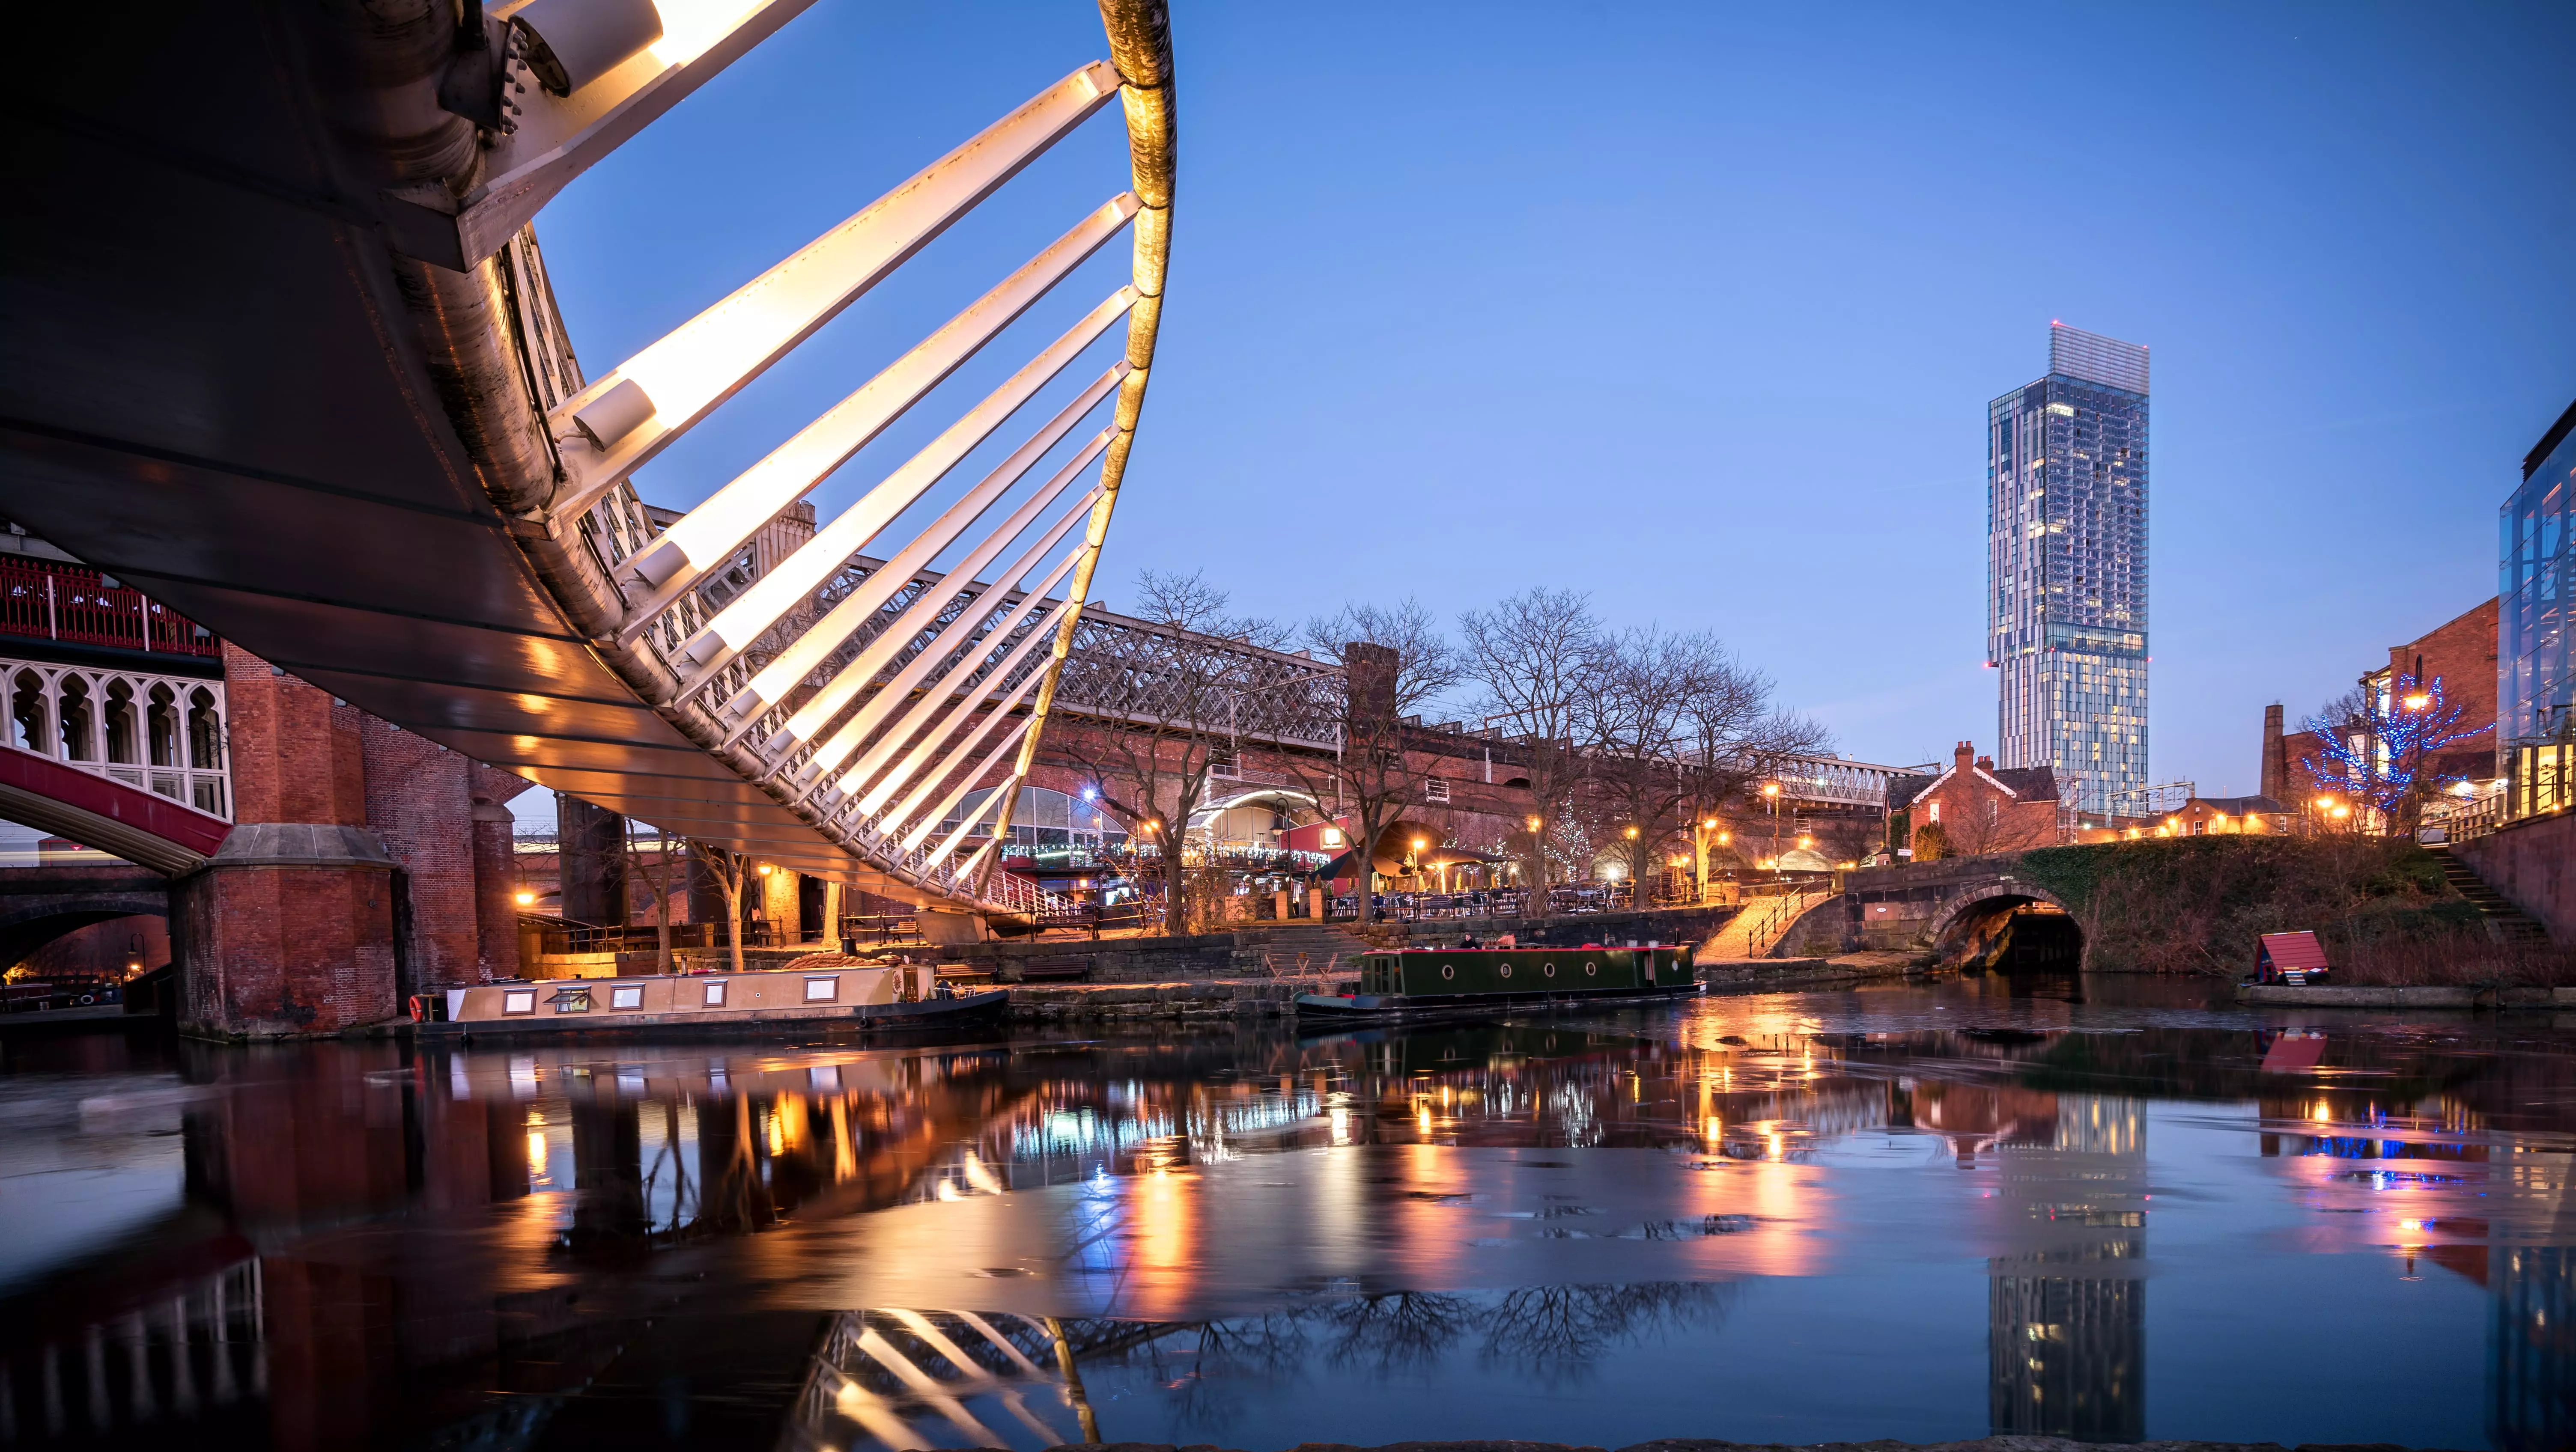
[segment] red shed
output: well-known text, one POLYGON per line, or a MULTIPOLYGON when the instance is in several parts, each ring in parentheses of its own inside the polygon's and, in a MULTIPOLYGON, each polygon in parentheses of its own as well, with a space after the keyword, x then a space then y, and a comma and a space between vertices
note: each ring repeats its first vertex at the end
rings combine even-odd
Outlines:
POLYGON ((2313 931, 2261 934, 2258 955, 2256 982, 2281 983, 2297 986, 2323 979, 2330 972, 2326 956, 2313 931))

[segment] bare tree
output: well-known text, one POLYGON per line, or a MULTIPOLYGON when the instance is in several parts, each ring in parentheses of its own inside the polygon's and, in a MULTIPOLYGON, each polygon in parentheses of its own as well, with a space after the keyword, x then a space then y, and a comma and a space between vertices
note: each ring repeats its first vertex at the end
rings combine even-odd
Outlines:
POLYGON ((1585 742, 1591 758, 1589 794, 1612 829, 1634 883, 1650 882, 1667 850, 1702 820, 1727 821, 1744 809, 1756 784, 1775 776, 1783 758, 1822 750, 1830 739, 1820 725, 1773 708, 1771 680, 1743 663, 1706 633, 1681 634, 1651 627, 1622 633, 1605 644, 1585 713, 1585 742))
POLYGON ((745 880, 747 859, 741 855, 701 840, 691 839, 687 845, 708 871, 723 895, 726 905, 726 929, 732 971, 743 972, 745 965, 741 937, 741 896, 745 880))
POLYGON ((629 872, 642 878, 652 899, 653 920, 657 936, 656 973, 670 974, 673 962, 672 927, 670 920, 671 872, 678 842, 658 828, 654 828, 653 851, 649 857, 637 847, 637 836, 629 825, 621 834, 622 848, 629 872))
MULTIPOLYGON (((1098 645, 1086 655, 1084 670, 1116 670, 1128 677, 1116 696, 1131 703, 1126 722, 1055 733, 1061 753, 1095 782, 1100 804, 1127 827, 1131 839, 1154 844, 1164 884, 1166 925, 1187 924, 1189 899, 1182 838, 1206 794, 1212 756, 1231 752, 1250 680, 1248 657, 1233 645, 1273 650, 1285 639, 1273 622, 1229 613, 1229 596, 1196 572, 1185 575, 1146 570, 1139 574, 1138 599, 1130 614, 1150 628, 1120 636, 1114 660, 1098 645)), ((1087 693, 1087 698, 1109 698, 1105 689, 1087 693)))
POLYGON ((1314 653, 1343 667, 1342 747, 1334 760, 1287 755, 1282 764, 1327 816, 1346 813, 1352 826, 1351 841, 1361 899, 1367 900, 1378 838, 1409 804, 1421 801, 1426 772, 1407 752, 1406 723, 1460 681, 1459 652, 1442 635, 1432 614, 1410 597, 1392 608, 1356 603, 1309 624, 1305 635, 1314 653))
POLYGON ((1529 756, 1528 773, 1539 830, 1514 838, 1526 856, 1529 915, 1546 915, 1552 864, 1548 844, 1550 826, 1567 812, 1586 765, 1579 737, 1585 697, 1593 689, 1603 631, 1586 594, 1539 586, 1502 601, 1488 611, 1467 611, 1460 616, 1464 677, 1480 688, 1482 708, 1489 722, 1501 722, 1524 743, 1529 756))
POLYGON ((1697 821, 1727 821, 1754 805, 1760 785, 1776 779, 1786 758, 1823 752, 1831 745, 1831 734, 1817 722, 1774 707, 1770 677, 1721 652, 1700 674, 1685 713, 1684 825, 1697 821))
POLYGON ((1706 634, 1682 634, 1647 626, 1606 639, 1599 652, 1593 689, 1582 698, 1578 714, 1582 741, 1590 756, 1589 791, 1599 815, 1608 820, 1635 891, 1644 893, 1671 837, 1686 826, 1692 787, 1684 758, 1689 739, 1691 708, 1728 664, 1722 650, 1706 634))

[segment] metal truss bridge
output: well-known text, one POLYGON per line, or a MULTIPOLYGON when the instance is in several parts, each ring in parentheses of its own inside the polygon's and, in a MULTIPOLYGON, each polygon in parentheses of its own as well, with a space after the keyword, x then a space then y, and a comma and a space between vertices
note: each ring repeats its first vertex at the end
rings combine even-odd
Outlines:
POLYGON ((31 14, 20 37, 36 66, 14 102, 9 172, 17 211, 0 244, 0 510, 296 676, 457 751, 668 830, 897 897, 1021 913, 1043 906, 992 858, 1052 711, 1120 712, 1154 651, 1151 627, 1083 610, 1152 374, 1172 222, 1175 124, 1171 45, 1162 0, 1099 0, 1108 56, 1079 67, 657 341, 602 371, 584 367, 563 325, 531 222, 548 198, 798 15, 809 0, 534 0, 502 18, 445 0, 294 0, 249 10, 118 1, 31 14), (1113 102, 1126 128, 1129 167, 1027 261, 758 462, 665 526, 636 497, 630 477, 862 296, 900 285, 903 263, 1113 102), (980 398, 941 384, 1123 232, 1129 277, 980 398), (915 410, 955 420, 786 556, 754 569, 753 535, 915 410), (987 779, 998 818, 941 825, 987 779), (1016 447, 978 478, 959 468, 988 438, 1016 447), (893 527, 948 500, 926 528, 893 527))

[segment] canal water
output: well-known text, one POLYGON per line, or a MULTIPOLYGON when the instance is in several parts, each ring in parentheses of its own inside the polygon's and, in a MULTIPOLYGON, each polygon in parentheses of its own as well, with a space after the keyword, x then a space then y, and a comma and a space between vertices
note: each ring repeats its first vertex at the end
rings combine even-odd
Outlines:
POLYGON ((288 1447, 1037 1447, 1087 1440, 1281 1446, 1507 1437, 1618 1446, 1650 1438, 1949 1440, 2004 1433, 2553 1448, 2576 1438, 2576 1032, 2542 1016, 2244 1011, 2207 986, 2150 980, 1992 979, 1708 1001, 1663 1011, 1401 1032, 1061 1038, 912 1049, 726 1042, 416 1051, 397 1043, 235 1051, 105 1035, 0 1044, 0 1444, 288 1447))

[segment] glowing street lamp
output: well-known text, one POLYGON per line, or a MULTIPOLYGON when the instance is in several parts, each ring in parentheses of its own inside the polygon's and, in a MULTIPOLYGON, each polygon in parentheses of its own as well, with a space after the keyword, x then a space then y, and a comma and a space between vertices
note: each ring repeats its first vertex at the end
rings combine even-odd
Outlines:
POLYGON ((2411 693, 2403 698, 2403 703, 2406 708, 2412 710, 2422 710, 2429 706, 2431 699, 2429 693, 2422 692, 2411 693))

